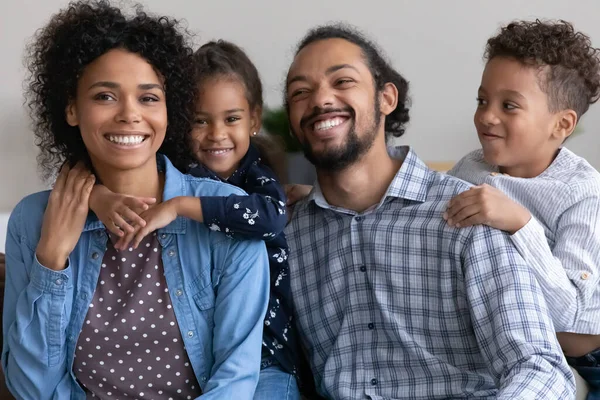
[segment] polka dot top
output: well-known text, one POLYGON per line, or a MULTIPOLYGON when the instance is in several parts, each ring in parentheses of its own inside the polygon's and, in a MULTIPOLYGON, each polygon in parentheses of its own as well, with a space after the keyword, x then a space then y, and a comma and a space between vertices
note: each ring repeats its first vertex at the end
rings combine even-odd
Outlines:
POLYGON ((88 311, 77 345, 74 363, 74 373, 87 394, 87 398, 114 399, 193 399, 200 395, 201 391, 189 361, 173 309, 163 272, 160 245, 155 233, 146 237, 137 248, 117 252, 113 245, 118 239, 110 233, 96 290, 88 311))

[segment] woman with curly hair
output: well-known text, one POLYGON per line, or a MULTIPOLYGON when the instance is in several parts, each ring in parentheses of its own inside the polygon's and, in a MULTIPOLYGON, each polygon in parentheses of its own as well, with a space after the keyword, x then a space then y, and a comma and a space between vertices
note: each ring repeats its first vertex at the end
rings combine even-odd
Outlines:
POLYGON ((544 292, 560 343, 568 361, 593 386, 589 399, 600 399, 600 174, 585 160, 563 147, 564 142, 572 133, 583 115, 600 96, 600 51, 592 45, 589 37, 577 31, 567 21, 544 22, 538 21, 515 21, 502 28, 498 35, 487 40, 486 63, 479 90, 474 122, 482 148, 467 155, 449 173, 478 185, 452 199, 445 216, 449 224, 461 227, 484 224, 506 231, 534 272, 544 292))
POLYGON ((187 168, 192 160, 188 140, 195 97, 192 56, 185 34, 174 19, 150 16, 138 8, 131 17, 104 1, 71 3, 38 32, 28 54, 30 76, 27 96, 41 153, 38 161, 45 177, 53 176, 60 168, 53 190, 29 195, 18 204, 10 217, 6 250, 7 276, 3 328, 2 364, 10 391, 22 399, 155 398, 251 399, 258 380, 261 353, 262 325, 268 298, 268 261, 264 243, 257 241, 237 241, 196 222, 179 217, 144 240, 137 249, 117 250, 118 235, 112 235, 89 209, 89 195, 96 180, 115 193, 146 199, 131 205, 138 213, 156 208, 180 196, 225 196, 243 192, 221 182, 185 176, 174 167, 187 168))

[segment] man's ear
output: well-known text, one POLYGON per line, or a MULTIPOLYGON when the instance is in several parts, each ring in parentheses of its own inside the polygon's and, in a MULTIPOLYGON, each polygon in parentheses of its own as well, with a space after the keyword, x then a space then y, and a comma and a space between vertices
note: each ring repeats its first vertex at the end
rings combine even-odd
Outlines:
POLYGON ((383 89, 380 94, 381 97, 380 106, 381 113, 386 116, 390 114, 396 109, 398 102, 398 90, 394 84, 390 82, 385 84, 383 89))

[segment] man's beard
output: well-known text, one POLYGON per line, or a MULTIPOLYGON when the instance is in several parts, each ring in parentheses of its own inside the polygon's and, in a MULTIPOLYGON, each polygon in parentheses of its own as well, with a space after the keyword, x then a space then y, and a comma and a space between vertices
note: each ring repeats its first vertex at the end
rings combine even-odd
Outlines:
MULTIPOLYGON (((303 150, 306 158, 314 165, 316 169, 331 172, 339 172, 354 164, 371 149, 377 135, 380 123, 381 112, 379 105, 379 99, 376 95, 373 117, 369 127, 359 137, 356 131, 356 121, 354 111, 351 109, 342 111, 349 111, 352 116, 352 124, 346 138, 345 142, 336 148, 328 149, 318 153, 314 152, 308 140, 303 143, 303 150)), ((323 114, 334 110, 316 110, 315 115, 323 114)))

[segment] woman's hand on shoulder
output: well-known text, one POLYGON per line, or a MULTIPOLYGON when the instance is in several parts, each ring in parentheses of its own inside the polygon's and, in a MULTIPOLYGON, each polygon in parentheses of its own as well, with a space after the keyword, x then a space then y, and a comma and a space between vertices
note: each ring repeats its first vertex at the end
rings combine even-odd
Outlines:
POLYGON ((41 236, 36 251, 37 259, 43 266, 55 270, 61 270, 65 268, 68 257, 75 247, 81 235, 89 210, 89 199, 95 180, 94 176, 81 162, 70 169, 66 164, 61 169, 53 189, 50 194, 42 225, 41 236))

